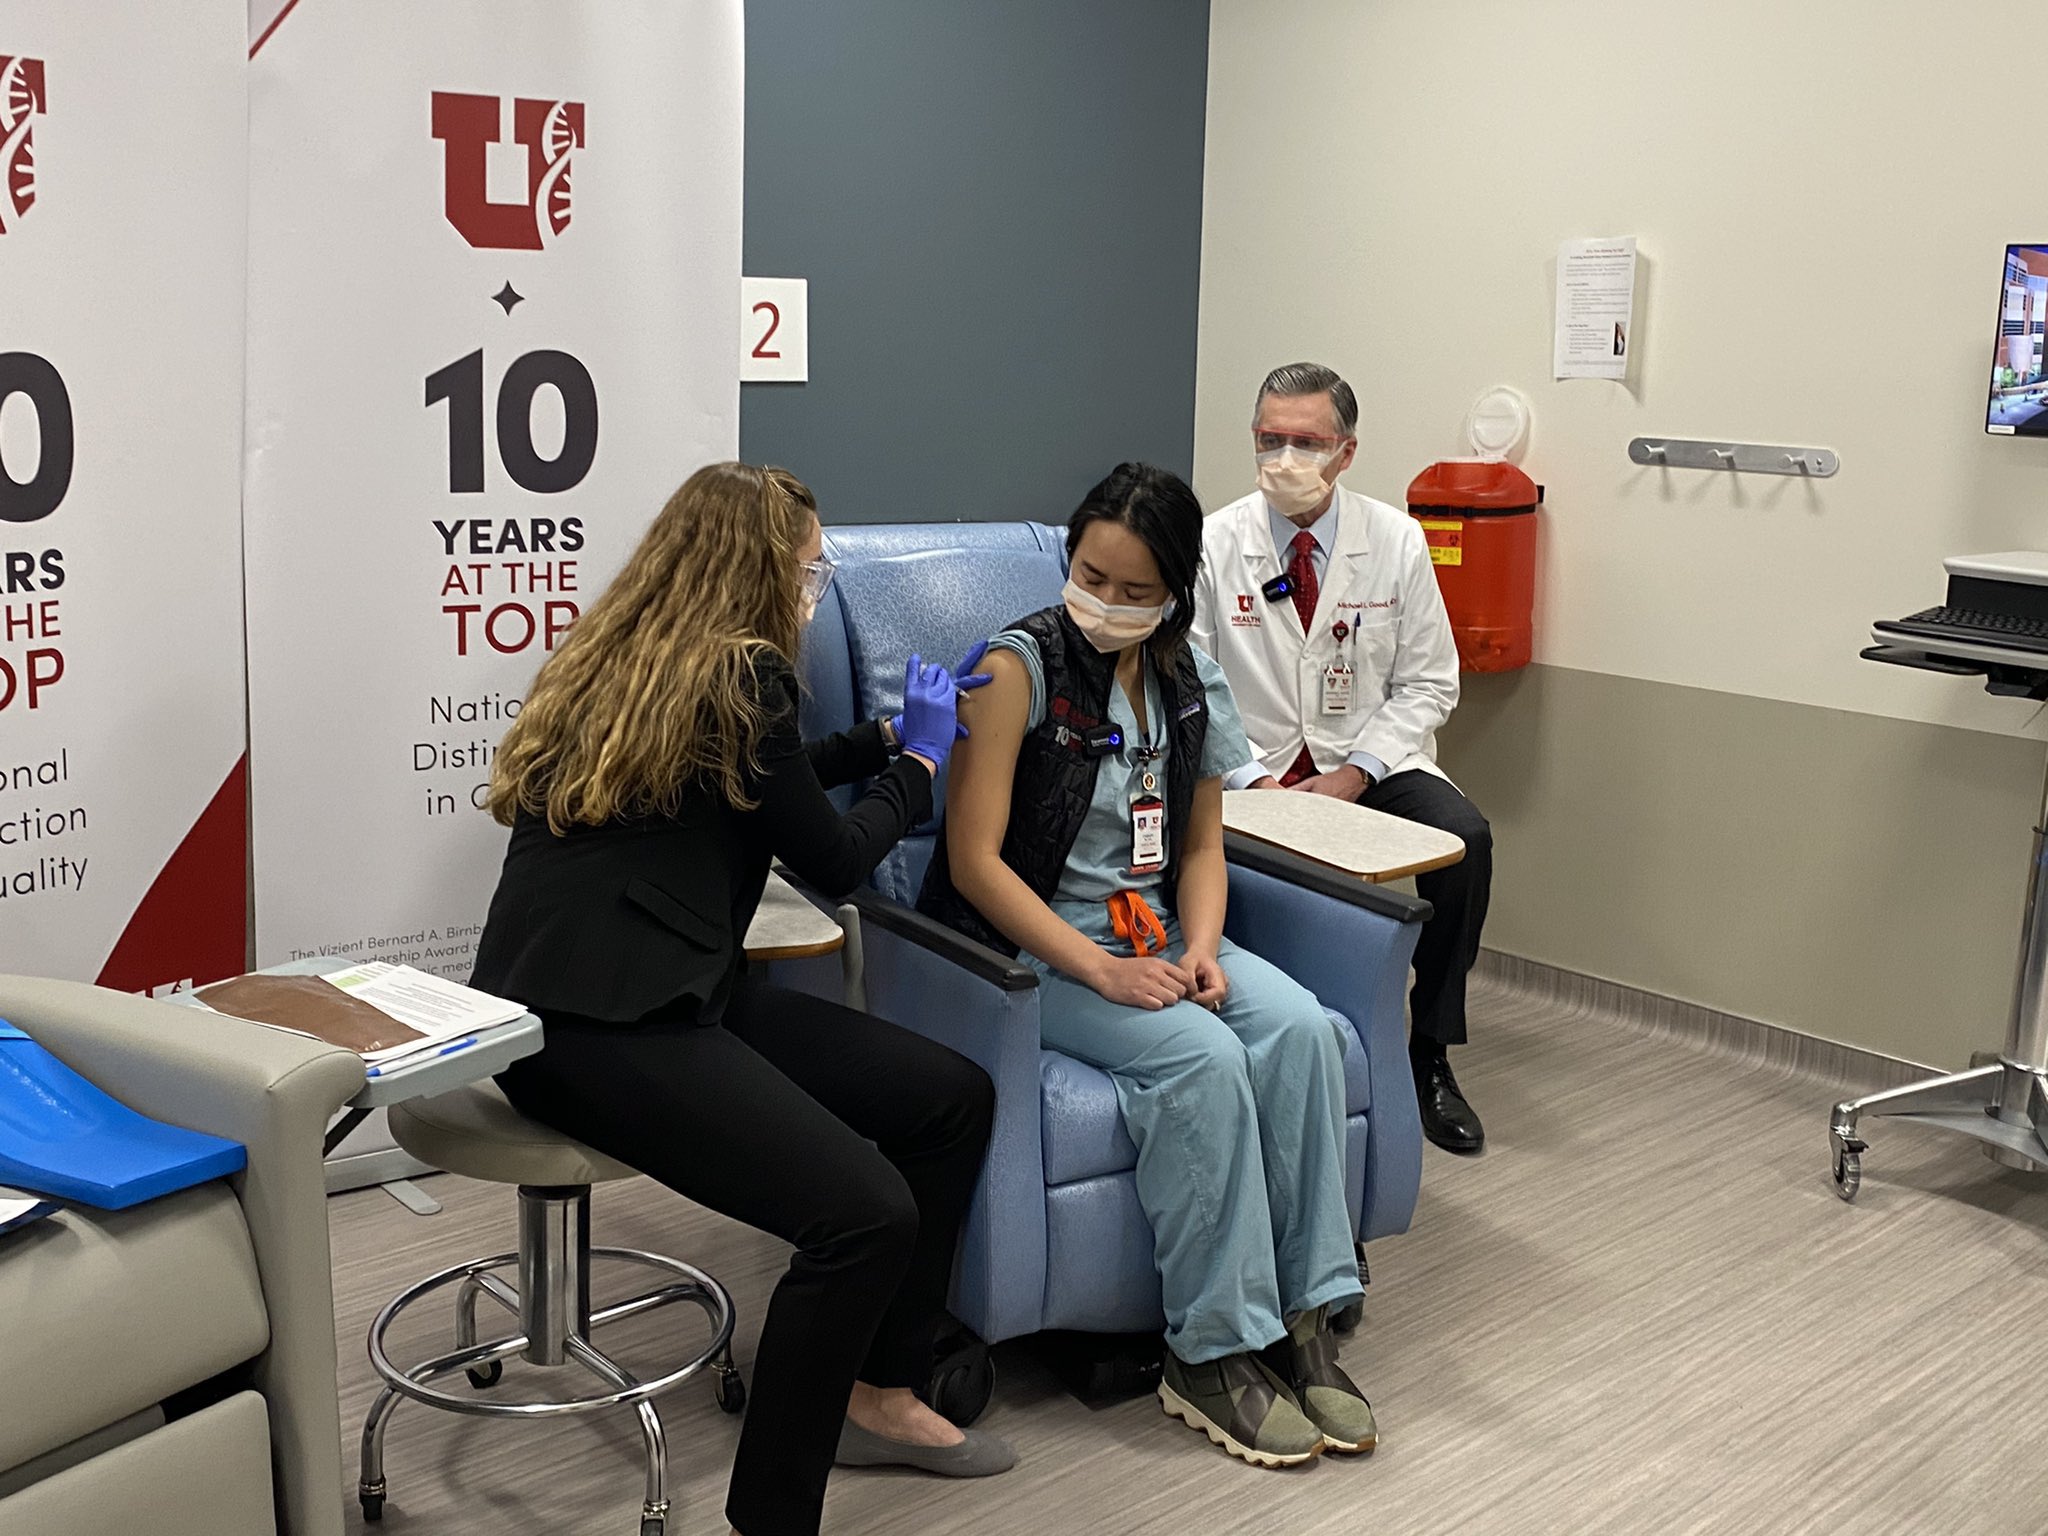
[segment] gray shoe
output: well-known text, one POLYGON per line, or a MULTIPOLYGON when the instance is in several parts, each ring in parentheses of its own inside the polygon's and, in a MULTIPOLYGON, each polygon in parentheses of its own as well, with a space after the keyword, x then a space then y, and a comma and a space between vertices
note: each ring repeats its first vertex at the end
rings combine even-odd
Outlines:
POLYGON ((1321 1430, 1326 1450, 1343 1454, 1369 1453, 1377 1446, 1377 1427, 1368 1399, 1338 1364, 1338 1346, 1328 1320, 1331 1309, 1328 1305, 1287 1318, 1288 1334, 1262 1354, 1266 1365, 1288 1386, 1306 1417, 1321 1430))
POLYGON ((1187 1364, 1169 1349, 1165 1352, 1158 1396, 1165 1412, 1203 1433, 1232 1456, 1259 1467, 1276 1468, 1303 1465, 1325 1450, 1324 1432, 1306 1417, 1286 1384, 1255 1355, 1243 1352, 1200 1364, 1187 1364))
POLYGON ((983 1431, 965 1429, 962 1443, 941 1448, 891 1440, 864 1429, 848 1418, 844 1422, 835 1457, 836 1465, 852 1467, 905 1466, 942 1476, 964 1478, 992 1476, 1010 1470, 1017 1461, 1016 1452, 1007 1442, 983 1431))

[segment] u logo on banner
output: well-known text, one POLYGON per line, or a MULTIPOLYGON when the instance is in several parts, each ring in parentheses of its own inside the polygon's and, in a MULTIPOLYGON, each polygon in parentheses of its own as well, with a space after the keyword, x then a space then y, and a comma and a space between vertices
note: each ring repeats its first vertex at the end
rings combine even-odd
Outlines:
POLYGON ((34 204, 36 196, 32 133, 33 118, 47 110, 43 60, 0 55, 0 234, 12 229, 34 204))
POLYGON ((447 220, 471 246, 486 249, 535 250, 548 248, 571 222, 570 155, 585 142, 584 105, 578 102, 513 99, 513 139, 527 150, 527 202, 493 202, 488 194, 487 146, 500 142, 500 97, 437 91, 432 94, 432 134, 444 144, 444 203, 447 220))

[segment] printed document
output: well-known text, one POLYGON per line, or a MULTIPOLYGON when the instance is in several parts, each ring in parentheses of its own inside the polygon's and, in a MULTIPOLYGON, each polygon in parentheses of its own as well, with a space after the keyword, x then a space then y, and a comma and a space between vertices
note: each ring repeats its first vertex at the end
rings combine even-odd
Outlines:
POLYGON ((383 1066, 420 1055, 441 1054, 471 1042, 474 1034, 523 1017, 523 1006, 405 966, 372 961, 322 975, 255 973, 202 987, 191 998, 209 1009, 319 1039, 357 1052, 369 1064, 383 1066))
POLYGON ((0 1234, 33 1222, 60 1209, 58 1204, 14 1188, 0 1187, 0 1234))
POLYGON ((525 1007, 408 966, 369 961, 340 971, 325 973, 322 979, 360 1000, 369 1003, 425 1036, 438 1038, 463 1034, 516 1020, 524 1015, 525 1007))
POLYGON ((1635 237, 1565 241, 1558 251, 1555 310, 1554 379, 1589 378, 1626 379, 1632 336, 1632 312, 1637 266, 1635 237))

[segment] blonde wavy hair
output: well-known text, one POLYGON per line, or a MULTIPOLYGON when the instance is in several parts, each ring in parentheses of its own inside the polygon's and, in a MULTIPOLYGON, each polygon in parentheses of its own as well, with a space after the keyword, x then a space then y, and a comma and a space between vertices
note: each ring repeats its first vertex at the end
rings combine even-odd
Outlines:
POLYGON ((793 660, 803 620, 800 555, 817 515, 811 490, 785 470, 724 461, 699 469, 669 498, 626 565, 541 667, 519 715, 500 740, 487 805, 495 820, 510 826, 520 811, 543 816, 558 836, 573 826, 674 813, 687 784, 708 784, 735 808, 751 809, 745 776, 758 765, 758 746, 768 712, 749 684, 758 654, 769 649, 793 660))

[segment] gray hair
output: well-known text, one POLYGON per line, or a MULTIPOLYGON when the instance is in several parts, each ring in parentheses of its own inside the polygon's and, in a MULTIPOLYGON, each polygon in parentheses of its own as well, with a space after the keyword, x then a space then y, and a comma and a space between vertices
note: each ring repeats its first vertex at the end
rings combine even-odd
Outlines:
POLYGON ((1265 378, 1255 402, 1253 423, 1255 427, 1263 400, 1270 395, 1293 397, 1322 393, 1329 397, 1341 438, 1355 435, 1358 412, 1355 395, 1352 389, 1336 372, 1320 364, 1300 362, 1277 367, 1265 378))

